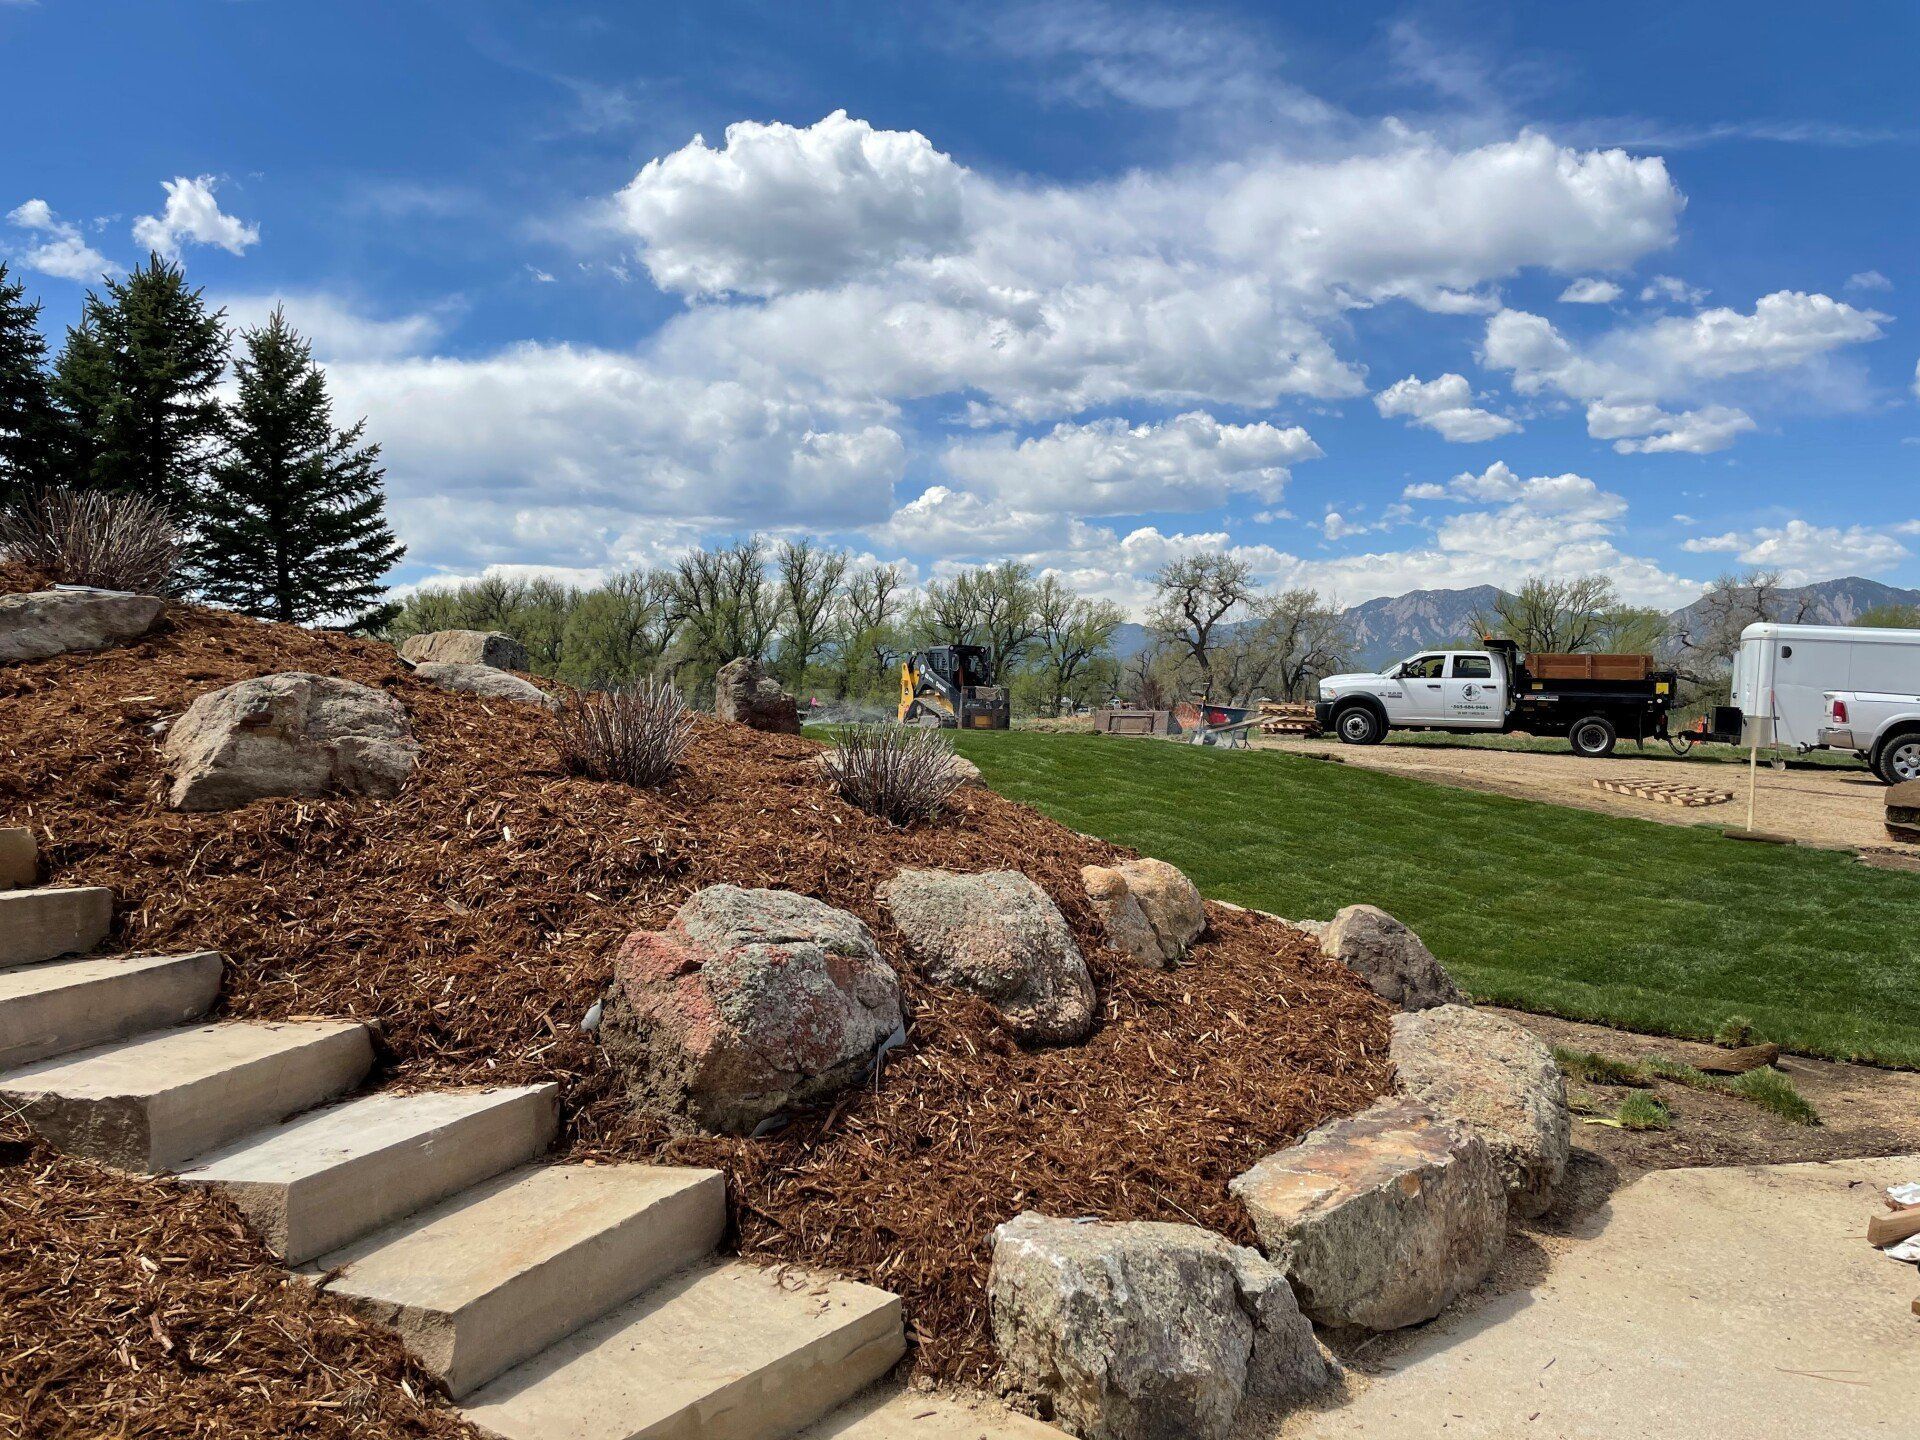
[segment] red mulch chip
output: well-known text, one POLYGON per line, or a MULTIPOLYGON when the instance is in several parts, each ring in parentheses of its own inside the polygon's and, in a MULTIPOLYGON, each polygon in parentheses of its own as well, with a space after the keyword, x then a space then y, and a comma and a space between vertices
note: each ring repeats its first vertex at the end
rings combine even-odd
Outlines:
MULTIPOLYGON (((141 952, 213 947, 230 962, 222 1012, 237 1017, 342 1014, 379 1022, 387 1083, 412 1086, 558 1079, 566 1090, 564 1147, 575 1157, 710 1164, 728 1171, 739 1252, 825 1268, 902 1294, 922 1373, 980 1381, 993 1363, 983 1294, 993 1226, 1021 1211, 1191 1222, 1250 1238, 1225 1186, 1236 1173, 1318 1123, 1363 1107, 1387 1085, 1387 1007, 1297 931, 1214 907, 1211 930, 1184 967, 1163 974, 1128 966, 1102 945, 1078 868, 1125 854, 973 785, 936 824, 897 830, 830 794, 808 763, 818 744, 703 720, 683 775, 657 792, 566 776, 538 709, 442 692, 414 680, 387 646, 171 605, 161 631, 122 651, 0 668, 0 824, 31 824, 58 882, 111 885, 121 899, 118 943, 141 952), (634 927, 658 927, 693 890, 719 882, 791 889, 859 914, 900 971, 911 1014, 909 1044, 889 1055, 880 1080, 762 1140, 685 1135, 630 1110, 598 1047, 576 1028, 609 979, 611 949, 634 927), (410 708, 423 760, 399 799, 276 800, 217 815, 174 814, 161 805, 160 734, 195 696, 238 679, 292 669, 337 675, 392 691, 410 708), (917 976, 874 894, 880 883, 904 866, 1024 870, 1062 906, 1104 998, 1102 1027, 1082 1046, 1028 1052, 1012 1042, 983 1003, 917 976)), ((402 1360, 326 1306, 290 1299, 220 1207, 150 1181, 117 1181, 37 1152, 0 1172, 6 1244, 29 1255, 0 1281, 0 1394, 30 1396, 28 1434, 223 1434, 437 1434, 445 1413, 406 1409, 402 1360), (138 1279, 87 1210, 89 1186, 131 1232, 167 1239, 172 1327, 231 1325, 221 1364, 273 1368, 296 1336, 335 1369, 338 1387, 392 1390, 356 1420, 274 1385, 203 1388, 177 1361, 129 1370, 102 1338, 119 1325, 135 1360, 154 1342, 126 1289, 138 1279), (39 1214, 23 1243, 17 1213, 39 1214)))

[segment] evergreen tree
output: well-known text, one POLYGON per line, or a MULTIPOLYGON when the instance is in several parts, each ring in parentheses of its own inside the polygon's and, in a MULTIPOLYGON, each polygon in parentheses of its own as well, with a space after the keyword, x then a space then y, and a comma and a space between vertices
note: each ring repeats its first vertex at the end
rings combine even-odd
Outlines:
POLYGON ((362 442, 365 420, 344 431, 335 431, 324 374, 312 361, 310 349, 277 308, 265 325, 242 334, 243 354, 236 362, 238 398, 230 413, 228 446, 202 499, 195 565, 198 587, 206 598, 256 616, 294 623, 364 611, 385 591, 379 580, 405 553, 386 523, 379 448, 362 442))
POLYGON ((197 511, 197 493, 222 442, 223 414, 216 390, 226 365, 229 342, 222 311, 208 311, 201 290, 188 288, 182 268, 155 255, 121 281, 108 280, 105 295, 89 292, 80 325, 71 331, 56 369, 55 391, 69 430, 67 479, 77 485, 139 493, 165 506, 182 522, 191 523, 197 511))
POLYGON ((57 424, 46 366, 46 344, 38 328, 39 304, 24 301, 24 284, 8 278, 7 266, 0 263, 0 508, 5 508, 54 478, 57 424))

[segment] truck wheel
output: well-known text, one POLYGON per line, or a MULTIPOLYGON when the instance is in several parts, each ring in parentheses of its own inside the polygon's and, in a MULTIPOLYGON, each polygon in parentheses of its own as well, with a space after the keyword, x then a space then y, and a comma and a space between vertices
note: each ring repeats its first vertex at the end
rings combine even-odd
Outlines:
POLYGON ((1364 705, 1353 705, 1340 712, 1334 719, 1334 729, 1339 739, 1344 743, 1356 745, 1369 745, 1377 743, 1383 738, 1384 728, 1375 713, 1364 705))
POLYGON ((1613 753, 1617 737, 1615 727, 1605 716, 1590 715, 1575 722, 1569 732, 1570 745, 1575 754, 1584 758, 1601 758, 1613 753))
POLYGON ((1909 732, 1892 737, 1882 745, 1875 767, 1881 779, 1890 785, 1911 781, 1920 780, 1920 732, 1909 732))

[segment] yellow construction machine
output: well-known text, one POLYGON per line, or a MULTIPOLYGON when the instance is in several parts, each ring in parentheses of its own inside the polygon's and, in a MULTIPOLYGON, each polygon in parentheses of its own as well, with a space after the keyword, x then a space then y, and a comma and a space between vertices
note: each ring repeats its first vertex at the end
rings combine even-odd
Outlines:
POLYGON ((1011 718, 1006 689, 993 684, 992 655, 985 647, 962 645, 936 646, 909 656, 902 666, 898 721, 930 728, 1007 729, 1011 718))

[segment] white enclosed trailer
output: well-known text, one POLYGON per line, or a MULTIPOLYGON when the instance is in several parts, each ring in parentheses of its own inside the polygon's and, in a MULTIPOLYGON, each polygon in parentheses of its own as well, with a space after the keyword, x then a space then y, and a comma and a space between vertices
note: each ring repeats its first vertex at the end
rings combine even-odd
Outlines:
POLYGON ((1838 691, 1912 693, 1920 690, 1920 630, 1758 623, 1745 628, 1734 660, 1731 702, 1745 721, 1748 740, 1804 751, 1821 745, 1821 729, 1827 725, 1827 694, 1838 691))

